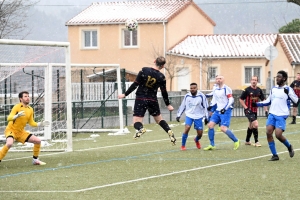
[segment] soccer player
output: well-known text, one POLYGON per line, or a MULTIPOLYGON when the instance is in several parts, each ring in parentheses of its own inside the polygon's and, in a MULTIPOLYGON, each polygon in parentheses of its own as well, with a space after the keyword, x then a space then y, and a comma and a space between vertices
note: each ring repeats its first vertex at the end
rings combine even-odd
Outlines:
POLYGON ((215 112, 212 115, 209 122, 208 127, 209 127, 208 136, 210 141, 210 145, 207 147, 203 149, 206 150, 213 150, 217 147, 215 147, 214 138, 215 133, 214 130, 214 126, 220 122, 221 122, 221 131, 225 133, 234 143, 234 148, 232 149, 236 150, 239 148, 239 144, 240 142, 228 127, 230 126, 231 115, 232 107, 231 107, 234 102, 234 101, 231 88, 224 84, 224 78, 221 74, 216 77, 216 81, 217 87, 214 88, 213 93, 213 98, 215 102, 217 107, 215 112))
MULTIPOLYGON (((290 87, 293 88, 294 91, 298 98, 300 97, 300 73, 297 73, 296 80, 295 80, 291 83, 290 87)), ((296 117, 298 113, 298 103, 294 103, 296 104, 293 103, 293 117, 292 122, 289 124, 296 124, 296 117)))
POLYGON ((201 145, 199 141, 201 139, 203 132, 203 125, 202 121, 204 117, 207 125, 207 121, 208 115, 207 109, 208 105, 206 97, 202 92, 198 92, 197 84, 195 83, 191 83, 190 86, 190 92, 186 94, 177 112, 177 116, 176 120, 179 122, 180 121, 180 117, 184 111, 186 115, 185 120, 185 129, 182 135, 182 143, 181 150, 186 150, 186 146, 185 148, 187 137, 188 139, 188 134, 193 123, 194 123, 194 130, 195 128, 197 132, 197 136, 194 139, 197 148, 201 150, 201 145))
POLYGON ((164 101, 169 111, 173 111, 174 108, 170 105, 168 94, 166 88, 166 83, 165 76, 159 70, 163 69, 166 62, 164 57, 160 56, 154 62, 156 66, 150 67, 143 67, 137 76, 136 80, 132 84, 124 94, 119 94, 118 97, 119 99, 123 98, 128 95, 132 92, 137 88, 135 101, 134 108, 133 119, 134 127, 137 131, 134 136, 134 139, 137 139, 146 132, 146 129, 144 128, 142 123, 146 110, 148 110, 150 115, 152 115, 157 123, 167 132, 171 141, 172 145, 176 145, 176 140, 172 130, 170 128, 166 121, 162 118, 157 98, 157 94, 158 88, 160 88, 164 101))
POLYGON ((294 103, 298 103, 298 98, 293 89, 285 84, 288 76, 286 72, 282 70, 277 72, 276 80, 277 86, 273 87, 270 92, 270 94, 266 100, 259 102, 254 102, 252 103, 254 107, 256 106, 260 107, 270 105, 269 114, 266 124, 266 129, 267 139, 269 146, 270 150, 273 155, 269 161, 275 161, 279 160, 276 149, 274 140, 273 135, 275 129, 275 135, 278 140, 286 146, 289 152, 289 156, 292 158, 294 155, 294 151, 292 146, 286 138, 281 134, 285 131, 286 125, 286 120, 289 115, 289 99, 294 103))
POLYGON ((32 160, 33 165, 46 165, 46 163, 39 160, 38 156, 40 152, 41 140, 37 137, 31 134, 24 130, 27 123, 31 126, 35 127, 48 126, 50 125, 49 121, 35 122, 33 118, 34 114, 33 108, 29 106, 30 99, 28 91, 24 91, 19 93, 18 98, 19 96, 20 103, 16 104, 12 109, 8 117, 7 116, 8 124, 5 130, 6 143, 0 151, 0 161, 5 157, 8 151, 12 147, 14 140, 15 140, 24 144, 25 142, 34 143, 33 152, 33 162, 32 160))
MULTIPOLYGON (((245 145, 251 145, 250 139, 253 132, 255 142, 254 146, 258 147, 262 147, 258 140, 258 130, 257 111, 257 107, 252 107, 252 102, 256 102, 260 99, 261 101, 266 99, 262 91, 257 85, 258 81, 258 77, 256 76, 252 76, 251 82, 251 86, 247 87, 242 93, 239 100, 241 105, 244 107, 244 112, 249 121, 245 143, 245 145)), ((265 111, 267 111, 267 107, 264 107, 265 111)))

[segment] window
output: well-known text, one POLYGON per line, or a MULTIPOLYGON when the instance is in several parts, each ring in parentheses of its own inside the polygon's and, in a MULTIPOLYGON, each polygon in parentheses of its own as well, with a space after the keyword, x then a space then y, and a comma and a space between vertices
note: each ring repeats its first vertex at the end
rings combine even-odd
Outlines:
POLYGON ((217 74, 217 67, 209 67, 208 70, 208 77, 210 81, 215 81, 215 78, 217 74))
POLYGON ((91 30, 89 31, 83 31, 83 36, 84 38, 83 43, 83 47, 86 48, 93 48, 97 47, 97 31, 95 30, 91 30))
POLYGON ((252 75, 253 76, 257 76, 258 78, 258 82, 260 82, 261 78, 261 67, 257 67, 259 66, 255 67, 245 67, 245 82, 246 84, 250 84, 251 82, 252 75))
POLYGON ((129 31, 125 29, 123 31, 123 46, 126 47, 137 47, 137 30, 129 31))

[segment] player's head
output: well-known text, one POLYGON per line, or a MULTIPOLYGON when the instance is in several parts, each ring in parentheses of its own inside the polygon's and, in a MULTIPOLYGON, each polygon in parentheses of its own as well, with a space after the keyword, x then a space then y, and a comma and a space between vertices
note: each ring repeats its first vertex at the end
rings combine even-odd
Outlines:
POLYGON ((25 105, 29 104, 30 101, 29 94, 27 91, 24 91, 20 92, 18 96, 21 103, 22 102, 23 104, 27 104, 25 105))
POLYGON ((288 75, 287 74, 285 71, 281 70, 279 71, 278 72, 276 78, 276 83, 280 86, 284 85, 284 84, 287 80, 288 75))
POLYGON ((196 95, 198 90, 197 85, 196 83, 191 83, 190 86, 190 91, 192 95, 196 95))
POLYGON ((256 87, 258 82, 258 76, 252 76, 251 81, 251 85, 252 87, 256 87))
POLYGON ((160 57, 157 57, 155 61, 155 65, 160 69, 162 69, 164 66, 166 62, 165 58, 162 56, 158 56, 160 57))
POLYGON ((220 75, 216 76, 216 84, 220 86, 223 85, 224 81, 224 76, 220 75))
POLYGON ((296 78, 299 82, 300 80, 300 73, 298 72, 296 76, 296 78))

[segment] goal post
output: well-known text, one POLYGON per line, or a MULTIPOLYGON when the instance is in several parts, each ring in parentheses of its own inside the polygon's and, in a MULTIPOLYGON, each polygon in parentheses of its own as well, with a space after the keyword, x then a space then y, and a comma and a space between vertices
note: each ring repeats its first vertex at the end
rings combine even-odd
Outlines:
MULTIPOLYGON (((50 63, 57 61, 59 63, 63 62, 65 69, 65 78, 66 114, 66 123, 64 140, 67 144, 62 146, 54 145, 57 146, 48 150, 69 151, 73 151, 72 142, 72 120, 71 77, 70 54, 70 46, 69 42, 33 41, 35 40, 22 40, 0 39, 0 50, 1 54, 0 59, 0 84, 4 85, 5 91, 0 91, 3 95, 3 103, 4 111, 0 112, 2 121, 0 125, 3 132, 7 124, 6 120, 9 110, 13 105, 7 106, 7 79, 13 80, 15 85, 19 84, 20 90, 14 89, 16 94, 22 91, 26 90, 24 86, 28 83, 22 81, 22 75, 17 75, 22 71, 27 74, 24 69, 30 67, 38 68, 42 75, 31 74, 33 78, 36 77, 44 78, 44 92, 37 92, 37 95, 40 99, 42 103, 36 103, 44 106, 41 114, 40 119, 52 121, 52 100, 51 96, 52 88, 50 79, 52 79, 52 71, 50 63)), ((44 128, 43 132, 44 140, 48 140, 51 139, 51 126, 44 128)), ((11 87, 9 93, 11 103, 12 101, 13 92, 11 87)), ((32 99, 35 98, 35 89, 33 86, 32 99)), ((41 85, 41 82, 37 83, 41 85)), ((37 112, 37 109, 33 109, 37 112)), ((13 100, 17 102, 19 101, 13 100)))

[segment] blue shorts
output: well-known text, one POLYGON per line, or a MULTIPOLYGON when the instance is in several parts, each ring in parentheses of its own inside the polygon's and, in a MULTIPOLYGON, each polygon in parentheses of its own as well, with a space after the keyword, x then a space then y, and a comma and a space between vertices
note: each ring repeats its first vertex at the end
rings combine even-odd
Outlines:
POLYGON ((194 119, 190 118, 186 116, 185 121, 185 125, 189 125, 191 127, 194 121, 194 129, 199 130, 203 130, 203 124, 202 119, 204 118, 194 119))
POLYGON ((269 126, 270 125, 275 127, 276 128, 282 129, 284 131, 286 128, 286 120, 287 116, 277 116, 270 113, 267 120, 266 125, 267 126, 269 126))
POLYGON ((232 108, 231 110, 230 108, 226 110, 224 114, 221 114, 220 111, 215 111, 211 117, 210 121, 214 122, 215 124, 219 124, 220 122, 220 126, 224 126, 229 127, 230 125, 231 116, 232 108))

